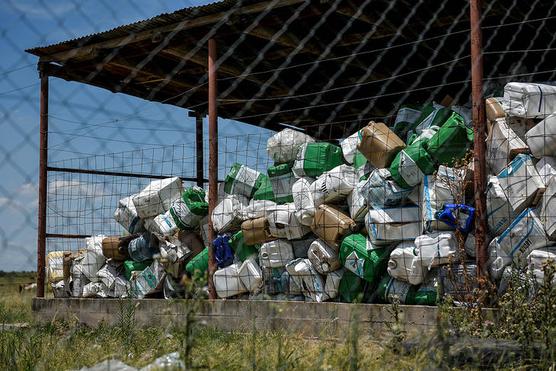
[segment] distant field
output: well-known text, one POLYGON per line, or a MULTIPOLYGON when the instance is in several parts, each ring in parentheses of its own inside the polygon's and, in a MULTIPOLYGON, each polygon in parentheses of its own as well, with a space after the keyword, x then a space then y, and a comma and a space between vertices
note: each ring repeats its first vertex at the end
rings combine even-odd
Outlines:
POLYGON ((36 273, 20 272, 12 273, 0 272, 0 320, 5 323, 22 322, 28 322, 32 320, 31 301, 35 294, 35 290, 24 290, 20 292, 20 287, 35 282, 36 278, 36 273))

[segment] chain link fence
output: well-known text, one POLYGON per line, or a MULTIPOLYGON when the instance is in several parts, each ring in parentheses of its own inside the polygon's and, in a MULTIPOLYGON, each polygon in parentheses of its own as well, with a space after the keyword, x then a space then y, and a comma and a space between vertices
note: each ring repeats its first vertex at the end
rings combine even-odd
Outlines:
MULTIPOLYGON (((338 191, 339 197, 325 201, 343 212, 358 225, 359 236, 371 236, 382 209, 419 210, 416 215, 417 235, 412 237, 409 224, 387 246, 401 255, 408 253, 397 242, 448 230, 458 230, 452 238, 464 249, 463 258, 450 257, 452 283, 469 274, 458 262, 476 258, 468 227, 441 225, 437 211, 463 216, 474 206, 470 161, 472 156, 473 130, 471 88, 471 31, 468 2, 444 0, 432 5, 427 1, 326 0, 239 1, 214 2, 149 2, 148 6, 130 1, 119 4, 66 1, 57 4, 8 1, 0 28, 2 48, 8 56, 0 62, 0 126, 5 134, 0 140, 1 166, 6 180, 0 184, 0 270, 32 270, 36 268, 39 92, 36 70, 38 55, 43 74, 49 75, 47 212, 46 216, 47 252, 84 250, 84 237, 98 235, 119 236, 125 233, 112 216, 120 200, 144 189, 152 179, 180 176, 186 188, 207 183, 209 164, 209 145, 207 128, 198 131, 196 122, 209 111, 208 40, 215 40, 217 46, 218 178, 222 184, 235 162, 271 176, 271 168, 296 159, 278 160, 267 152, 268 139, 285 128, 295 128, 319 142, 341 149, 340 164, 357 170, 357 184, 338 191), (363 140, 370 121, 385 123, 386 140, 400 139, 401 155, 373 146, 364 153, 363 140), (428 143, 448 121, 461 134, 443 147, 428 143), (352 211, 354 192, 361 192, 367 208, 378 212, 371 224, 352 211), (428 187, 445 189, 448 194, 425 214, 428 187), (368 187, 392 187, 397 199, 387 201, 384 189, 373 199, 368 187), (359 170, 356 156, 368 163, 359 170), (359 150, 349 154, 350 139, 359 150), (467 175, 453 174, 452 170, 467 169, 467 175)), ((540 83, 541 100, 536 115, 517 114, 514 99, 487 101, 487 113, 502 109, 501 117, 489 117, 486 163, 489 175, 498 175, 518 158, 534 168, 542 157, 556 153, 532 151, 526 133, 553 112, 551 101, 556 72, 553 64, 556 4, 537 0, 528 4, 514 0, 485 1, 482 7, 484 97, 503 97, 508 82, 540 83)), ((550 179, 531 185, 529 172, 506 187, 521 182, 519 197, 504 191, 496 196, 510 198, 511 208, 489 216, 489 239, 503 245, 499 238, 523 210, 550 216, 541 199, 550 179), (519 205, 511 197, 526 198, 519 205)), ((376 300, 378 282, 358 281, 355 267, 352 280, 368 301, 376 300)), ((264 282, 280 281, 287 258, 282 265, 263 271, 264 282)), ((318 179, 329 168, 309 174, 288 173, 292 177, 318 179)), ((504 268, 509 264, 499 247, 494 256, 504 268)), ((552 245, 544 231, 534 247, 552 245)), ((328 248, 319 246, 317 261, 324 260, 328 248)), ((428 270, 417 280, 405 279, 414 285, 422 284, 428 270)), ((329 277, 320 265, 313 277, 329 277)), ((410 270, 407 258, 399 255, 406 271, 410 270)), ((383 289, 396 291, 392 279, 383 289)), ((341 279, 331 276, 331 286, 341 279)), ((313 270, 300 262, 299 269, 313 270)))

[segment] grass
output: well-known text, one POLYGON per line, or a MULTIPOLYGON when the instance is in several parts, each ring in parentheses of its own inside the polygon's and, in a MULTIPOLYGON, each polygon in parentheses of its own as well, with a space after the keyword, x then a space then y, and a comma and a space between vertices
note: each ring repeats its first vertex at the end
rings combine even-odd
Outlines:
POLYGON ((178 351, 183 358, 187 352, 190 358, 186 363, 193 368, 225 370, 261 369, 295 370, 380 369, 393 366, 397 369, 415 368, 415 358, 393 357, 385 342, 357 339, 357 333, 347 336, 347 340, 307 339, 295 334, 288 334, 281 332, 255 332, 251 333, 225 332, 193 323, 190 329, 169 325, 165 327, 135 328, 132 314, 124 304, 116 325, 110 326, 102 323, 93 329, 78 323, 58 320, 45 324, 34 323, 31 308, 31 301, 35 291, 19 291, 19 284, 32 282, 32 276, 0 276, 0 323, 28 323, 29 327, 0 331, 0 369, 13 370, 43 369, 56 370, 76 369, 86 366, 91 366, 101 361, 114 358, 136 367, 143 367, 164 354, 178 351))
MULTIPOLYGON (((471 325, 475 319, 460 317, 449 308, 440 311, 448 316, 444 325, 458 321, 459 334, 454 332, 454 324, 438 330, 436 334, 419 334, 423 342, 415 351, 407 354, 401 352, 406 334, 402 326, 395 326, 390 330, 370 339, 360 336, 355 321, 344 339, 307 339, 295 334, 290 334, 278 331, 270 332, 253 331, 249 333, 219 331, 192 320, 181 326, 169 323, 164 327, 136 328, 131 302, 122 301, 122 307, 116 324, 111 326, 101 323, 93 328, 85 326, 76 321, 57 320, 44 324, 34 322, 31 310, 31 302, 34 292, 19 292, 19 283, 28 282, 30 277, 9 277, 0 275, 0 323, 28 323, 28 327, 0 330, 0 370, 65 370, 91 366, 107 359, 118 359, 134 367, 143 367, 159 357, 172 352, 178 352, 188 369, 241 370, 348 370, 453 368, 453 364, 446 359, 450 347, 442 340, 448 336, 474 336, 491 338, 506 338, 507 328, 517 333, 515 317, 522 322, 524 317, 515 314, 534 310, 537 320, 541 318, 540 330, 550 329, 545 338, 554 341, 555 301, 510 303, 505 307, 501 304, 502 320, 510 321, 494 333, 483 325, 471 325), (482 334, 469 334, 462 330, 471 329, 482 334), (435 335, 437 340, 429 342, 435 335)), ((510 369, 515 367, 556 369, 553 353, 541 363, 529 360, 524 363, 498 364, 495 368, 510 369)), ((466 369, 481 369, 478 363, 468 362, 462 367, 466 369)), ((534 327, 535 323, 527 322, 518 327, 521 331, 534 327)), ((542 331, 535 336, 535 340, 543 340, 542 331)), ((553 290, 547 298, 555 298, 553 290)), ((399 309, 394 305, 391 310, 395 312, 399 309)), ((520 298, 514 292, 511 298, 520 298)), ((548 349, 552 348, 553 343, 549 342, 548 349)))

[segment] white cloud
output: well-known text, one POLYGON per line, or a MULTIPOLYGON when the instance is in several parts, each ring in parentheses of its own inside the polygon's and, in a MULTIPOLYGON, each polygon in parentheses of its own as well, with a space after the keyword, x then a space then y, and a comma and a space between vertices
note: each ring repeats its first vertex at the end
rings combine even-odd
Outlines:
POLYGON ((38 191, 38 186, 33 183, 25 183, 18 188, 18 193, 22 195, 36 195, 38 191))
POLYGON ((61 180, 56 180, 48 184, 48 194, 54 194, 58 193, 63 194, 71 194, 72 196, 89 197, 101 197, 105 195, 102 187, 97 184, 77 181, 61 180))

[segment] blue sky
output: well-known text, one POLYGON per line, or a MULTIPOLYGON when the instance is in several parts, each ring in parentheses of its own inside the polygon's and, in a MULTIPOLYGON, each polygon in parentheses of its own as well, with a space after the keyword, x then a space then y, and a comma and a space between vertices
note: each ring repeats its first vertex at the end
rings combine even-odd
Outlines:
MULTIPOLYGON (((50 44, 101 31, 185 7, 207 4, 209 1, 138 0, 98 1, 59 0, 55 1, 5 0, 0 10, 0 131, 0 170, 2 177, 0 184, 0 270, 33 270, 36 266, 36 222, 38 167, 39 82, 36 67, 37 58, 24 52, 26 48, 50 44)), ((153 103, 92 87, 52 78, 50 84, 49 162, 95 154, 126 151, 162 145, 194 144, 194 119, 188 118, 185 111, 171 106, 153 103)), ((251 134, 256 138, 269 136, 268 131, 230 121, 220 120, 219 136, 233 136, 251 134)), ((254 142, 257 151, 264 150, 264 144, 254 142)), ((88 190, 83 190, 89 196, 95 196, 88 190)))

